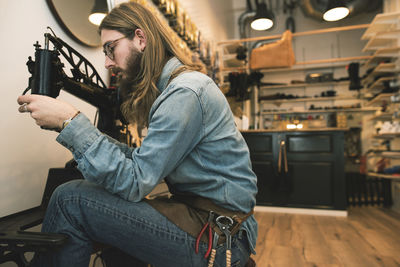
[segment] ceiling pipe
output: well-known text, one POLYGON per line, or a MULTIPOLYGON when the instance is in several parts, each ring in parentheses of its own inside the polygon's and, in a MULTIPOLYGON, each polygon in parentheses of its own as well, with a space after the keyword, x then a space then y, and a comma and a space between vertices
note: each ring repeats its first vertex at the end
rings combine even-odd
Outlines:
POLYGON ((246 3, 246 11, 240 15, 238 21, 239 27, 239 31, 240 39, 246 38, 246 26, 255 15, 256 13, 253 9, 250 0, 247 0, 246 3))
MULTIPOLYGON (((323 14, 328 4, 328 0, 299 0, 299 5, 302 10, 304 15, 310 18, 317 19, 315 20, 323 21, 323 14)), ((382 0, 351 0, 346 2, 346 4, 349 9, 350 13, 348 16, 349 17, 359 14, 363 12, 369 12, 374 11, 382 7, 382 0)))

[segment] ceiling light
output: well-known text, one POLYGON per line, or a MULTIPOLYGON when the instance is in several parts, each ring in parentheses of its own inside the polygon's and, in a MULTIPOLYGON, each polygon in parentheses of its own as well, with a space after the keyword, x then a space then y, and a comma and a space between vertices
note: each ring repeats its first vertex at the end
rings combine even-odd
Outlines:
POLYGON ((269 10, 268 11, 267 7, 265 3, 257 3, 257 7, 256 14, 253 19, 251 23, 251 27, 252 29, 260 31, 270 29, 273 25, 273 21, 274 17, 273 13, 269 10))
POLYGON ((95 2, 91 12, 88 18, 91 23, 96 25, 100 25, 101 22, 108 12, 108 8, 106 0, 95 0, 95 2))
POLYGON ((323 16, 323 19, 326 21, 336 21, 340 20, 344 18, 349 14, 349 10, 347 6, 340 0, 329 0, 328 5, 326 11, 323 16))

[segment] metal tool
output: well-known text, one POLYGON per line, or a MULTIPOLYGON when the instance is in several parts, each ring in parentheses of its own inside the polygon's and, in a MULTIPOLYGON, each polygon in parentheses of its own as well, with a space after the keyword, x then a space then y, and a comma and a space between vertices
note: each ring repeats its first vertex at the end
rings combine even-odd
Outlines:
POLYGON ((230 267, 231 265, 231 244, 232 238, 230 229, 234 224, 234 223, 233 219, 227 216, 220 216, 216 219, 216 223, 219 228, 225 236, 226 238, 226 267, 230 267))
POLYGON ((209 255, 211 251, 212 245, 212 229, 214 217, 214 212, 210 210, 207 223, 204 225, 199 234, 196 240, 196 244, 195 249, 196 254, 198 253, 199 249, 199 245, 201 238, 201 237, 207 228, 208 228, 208 248, 206 253, 203 258, 207 258, 209 255))
POLYGON ((219 236, 220 235, 216 232, 214 232, 214 236, 212 246, 211 254, 209 260, 208 267, 213 267, 214 265, 216 253, 216 249, 218 244, 219 236))

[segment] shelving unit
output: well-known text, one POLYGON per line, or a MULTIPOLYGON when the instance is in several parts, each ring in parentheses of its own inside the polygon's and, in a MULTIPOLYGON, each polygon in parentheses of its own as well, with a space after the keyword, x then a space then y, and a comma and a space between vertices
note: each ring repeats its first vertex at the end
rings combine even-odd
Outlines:
MULTIPOLYGON (((378 108, 371 106, 365 106, 366 100, 357 96, 350 95, 347 91, 344 92, 346 85, 349 85, 349 81, 336 81, 312 83, 291 83, 288 80, 288 84, 267 85, 263 85, 255 89, 256 95, 254 101, 255 107, 251 114, 255 114, 254 121, 258 121, 258 125, 261 129, 265 129, 264 120, 273 120, 272 116, 278 114, 297 115, 301 114, 338 113, 358 113, 375 112, 378 108), (271 98, 273 98, 274 89, 277 92, 293 91, 294 96, 300 95, 300 98, 282 99, 264 99, 270 92, 271 98), (327 90, 333 90, 337 91, 335 96, 314 97, 327 90), (343 109, 337 108, 328 108, 337 106, 355 106, 356 102, 362 108, 347 108, 343 109), (286 104, 293 104, 295 110, 288 110, 286 104), (311 105, 316 105, 318 109, 314 110, 309 110, 311 105), (277 106, 282 110, 274 111, 277 106), (349 101, 355 101, 350 105, 349 101)), ((270 74, 274 74, 278 82, 281 82, 284 73, 292 73, 297 72, 292 77, 305 77, 296 80, 301 80, 305 79, 306 75, 314 72, 325 73, 333 73, 335 78, 340 78, 347 74, 344 67, 353 62, 359 62, 361 66, 373 65, 392 58, 397 51, 400 51, 400 46, 396 50, 389 46, 384 46, 376 50, 374 55, 364 55, 301 61, 297 61, 291 68, 273 68, 257 70, 264 74, 272 84, 273 83, 270 74)), ((247 73, 251 71, 247 63, 236 59, 236 51, 238 47, 243 46, 248 42, 267 40, 277 40, 281 39, 282 35, 268 36, 234 40, 229 40, 217 43, 218 50, 220 54, 219 70, 222 77, 220 80, 227 84, 227 74, 231 72, 247 73)), ((369 78, 371 82, 367 91, 374 92, 384 89, 384 84, 388 78, 375 80, 375 78, 381 75, 390 75, 397 72, 396 66, 384 63, 369 74, 369 78)), ((313 35, 363 29, 369 29, 370 24, 357 25, 302 32, 292 34, 293 38, 301 36, 313 35)), ((381 36, 371 35, 371 38, 376 37, 370 43, 369 51, 383 40, 394 37, 399 29, 392 27, 390 31, 381 36)), ((391 23, 386 20, 378 19, 380 23, 391 23)))
POLYGON ((372 52, 374 53, 371 59, 367 61, 364 67, 369 69, 373 68, 372 72, 363 80, 362 84, 366 87, 364 91, 377 94, 375 98, 369 101, 366 105, 367 107, 379 106, 383 107, 385 112, 378 113, 369 120, 374 123, 379 123, 369 129, 365 129, 366 132, 373 130, 375 133, 375 127, 380 128, 379 134, 373 134, 371 135, 382 148, 383 143, 387 150, 371 153, 367 155, 372 161, 367 167, 369 171, 367 174, 368 177, 388 179, 398 181, 400 181, 400 174, 386 174, 377 172, 377 167, 371 163, 384 160, 384 169, 389 168, 400 164, 400 152, 399 150, 400 132, 396 132, 396 126, 392 125, 387 128, 388 124, 393 123, 397 120, 395 112, 398 110, 397 104, 391 102, 391 98, 396 93, 382 93, 386 89, 391 90, 390 83, 398 80, 398 73, 400 73, 399 59, 400 55, 400 12, 392 13, 378 14, 363 35, 362 39, 368 41, 362 52, 372 52), (391 131, 390 127, 395 127, 395 132, 386 132, 391 131))
POLYGON ((147 8, 160 19, 161 23, 163 23, 166 29, 174 42, 178 44, 181 51, 188 57, 198 64, 202 65, 207 72, 212 72, 217 67, 214 66, 215 52, 209 40, 205 40, 199 29, 184 9, 183 6, 176 1, 162 1, 134 0, 130 0, 139 3, 147 8))
MULTIPOLYGON (((231 62, 224 62, 225 59, 229 61, 232 58, 226 58, 225 56, 236 52, 236 48, 248 42, 260 41, 265 40, 276 40, 281 39, 282 35, 273 35, 269 36, 249 38, 223 41, 217 43, 218 50, 221 57, 219 68, 221 73, 236 71, 249 71, 249 66, 245 64, 237 66, 236 64, 232 66, 231 62)), ((296 62, 293 67, 289 68, 265 69, 260 70, 266 72, 271 72, 290 71, 299 69, 303 70, 309 68, 304 66, 308 65, 329 64, 334 64, 346 62, 357 61, 361 61, 368 60, 372 58, 371 56, 360 56, 354 57, 333 58, 314 60, 308 61, 296 62)), ((355 30, 368 28, 370 24, 359 24, 361 25, 356 25, 340 27, 335 27, 324 29, 293 33, 292 36, 294 38, 302 36, 316 35, 320 34, 355 30)), ((318 68, 322 66, 309 67, 312 68, 318 68)))

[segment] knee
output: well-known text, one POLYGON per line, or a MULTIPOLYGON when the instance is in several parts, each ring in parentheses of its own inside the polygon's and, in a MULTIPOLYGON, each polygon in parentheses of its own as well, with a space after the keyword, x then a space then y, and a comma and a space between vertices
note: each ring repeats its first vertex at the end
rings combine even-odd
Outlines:
POLYGON ((77 188, 79 188, 83 180, 73 180, 68 182, 67 182, 58 186, 54 191, 52 195, 52 199, 54 197, 59 197, 65 195, 70 195, 71 192, 76 192, 77 188))
POLYGON ((87 183, 89 183, 87 181, 80 179, 78 180, 73 180, 60 185, 56 188, 51 196, 50 204, 56 202, 63 202, 64 200, 71 199, 77 196, 81 195, 81 192, 86 191, 85 187, 88 187, 87 183))

